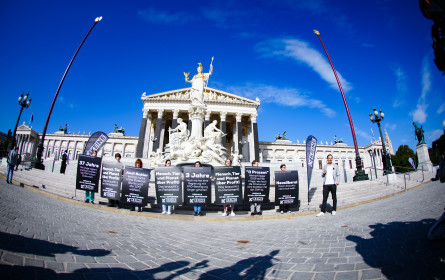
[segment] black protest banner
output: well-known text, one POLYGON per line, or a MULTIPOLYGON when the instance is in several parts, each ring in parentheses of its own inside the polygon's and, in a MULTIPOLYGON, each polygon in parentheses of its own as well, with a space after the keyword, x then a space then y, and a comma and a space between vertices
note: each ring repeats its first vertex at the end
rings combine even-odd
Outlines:
POLYGON ((123 166, 122 163, 110 163, 104 162, 102 167, 101 186, 101 197, 107 198, 113 200, 119 200, 121 195, 121 191, 122 171, 123 166))
POLYGON ((298 171, 275 171, 275 205, 279 206, 280 205, 297 205, 299 197, 299 184, 298 171))
POLYGON ((157 201, 158 203, 176 205, 182 205, 182 191, 181 176, 182 172, 180 167, 160 167, 155 169, 155 181, 157 201))
POLYGON ((216 188, 215 191, 215 204, 222 205, 242 205, 243 203, 242 199, 242 195, 241 170, 239 166, 220 166, 214 167, 215 181, 216 188))
POLYGON ((270 178, 270 171, 269 167, 257 167, 245 166, 245 187, 244 200, 248 203, 264 203, 269 202, 270 178))
POLYGON ((211 200, 211 167, 184 167, 184 197, 185 195, 184 203, 188 205, 198 205, 209 204, 211 200))
POLYGON ((76 189, 88 191, 98 192, 99 179, 100 175, 100 170, 102 159, 103 158, 90 156, 80 154, 78 160, 77 172, 76 181, 76 189))
POLYGON ((91 135, 84 148, 83 154, 88 155, 92 155, 92 154, 95 150, 98 151, 103 147, 109 138, 104 132, 96 132, 92 135, 91 135))
POLYGON ((149 183, 150 175, 150 169, 138 168, 130 166, 125 166, 124 174, 122 184, 122 192, 120 201, 126 203, 130 203, 138 205, 147 205, 149 183))

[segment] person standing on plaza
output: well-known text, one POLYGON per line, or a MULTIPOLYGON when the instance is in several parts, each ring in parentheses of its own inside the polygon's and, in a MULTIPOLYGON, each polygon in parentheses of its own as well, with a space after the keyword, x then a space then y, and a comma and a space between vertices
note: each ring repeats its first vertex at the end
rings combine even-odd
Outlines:
POLYGON ((67 166, 68 158, 67 150, 66 149, 63 153, 61 158, 62 158, 61 164, 60 171, 61 174, 65 174, 66 166, 67 166))
MULTIPOLYGON (((228 159, 225 160, 225 166, 232 166, 232 160, 228 158, 228 159)), ((234 216, 236 215, 234 211, 234 204, 230 204, 231 212, 230 216, 234 216)), ((223 212, 222 216, 227 216, 227 205, 223 205, 224 209, 223 207, 224 212, 223 212)))
MULTIPOLYGON (((280 205, 279 208, 281 214, 286 213, 291 213, 291 211, 289 209, 289 205, 287 204, 283 205, 280 205)), ((280 170, 282 171, 286 171, 286 166, 285 164, 281 164, 280 166, 280 170)), ((275 177, 274 180, 275 182, 275 177)))
MULTIPOLYGON (((121 178, 122 178, 124 170, 124 166, 121 162, 121 157, 120 153, 116 153, 115 156, 116 161, 121 167, 121 175, 120 173, 121 178)), ((119 204, 119 200, 108 199, 108 207, 116 207, 120 208, 119 204)))
POLYGON ((330 153, 327 157, 327 165, 323 166, 322 177, 324 178, 323 183, 323 199, 320 213, 316 215, 318 217, 323 216, 326 212, 326 205, 328 197, 330 192, 332 196, 333 204, 332 211, 332 215, 336 215, 337 200, 336 193, 337 187, 340 181, 340 175, 339 168, 337 164, 333 164, 333 157, 330 153))
MULTIPOLYGON (((138 168, 143 168, 143 164, 142 160, 138 158, 135 162, 135 167, 138 168)), ((136 204, 131 204, 130 212, 131 211, 135 211, 135 208, 136 204)), ((142 206, 140 205, 138 205, 138 212, 142 212, 142 206)))
MULTIPOLYGON (((251 203, 250 206, 251 216, 258 215, 262 215, 261 208, 261 203, 251 203)), ((251 164, 252 164, 253 167, 258 167, 259 165, 259 164, 258 160, 253 160, 251 164)))
MULTIPOLYGON (((87 191, 89 190, 85 191, 85 203, 89 203, 94 204, 94 201, 95 195, 94 191, 87 191)), ((91 156, 96 157, 97 157, 97 152, 96 150, 94 151, 93 152, 91 156)))
MULTIPOLYGON (((202 207, 202 205, 194 205, 194 216, 202 216, 202 211, 201 213, 202 207)), ((196 161, 194 165, 194 167, 202 167, 202 165, 200 161, 196 161)))
POLYGON ((6 179, 7 183, 10 184, 12 183, 13 174, 15 165, 17 164, 18 156, 18 149, 19 148, 15 147, 9 151, 8 158, 7 157, 8 169, 6 179))
MULTIPOLYGON (((163 203, 162 206, 162 214, 164 214, 171 215, 172 213, 172 204, 163 203)), ((166 167, 170 167, 171 165, 171 160, 168 159, 165 161, 165 165, 166 167)))

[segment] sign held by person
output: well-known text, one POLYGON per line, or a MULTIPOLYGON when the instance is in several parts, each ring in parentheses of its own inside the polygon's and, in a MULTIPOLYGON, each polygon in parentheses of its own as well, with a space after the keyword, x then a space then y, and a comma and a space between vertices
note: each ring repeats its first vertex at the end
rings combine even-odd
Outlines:
POLYGON ((77 170, 76 183, 76 189, 88 191, 98 192, 99 181, 102 158, 79 154, 77 170))
POLYGON ((156 189, 157 203, 176 205, 177 206, 182 204, 183 197, 182 194, 182 188, 181 177, 182 173, 180 167, 158 167, 155 171, 155 185, 156 189))
POLYGON ((215 184, 216 187, 215 192, 215 204, 220 205, 243 205, 242 193, 241 170, 239 166, 214 166, 215 184))

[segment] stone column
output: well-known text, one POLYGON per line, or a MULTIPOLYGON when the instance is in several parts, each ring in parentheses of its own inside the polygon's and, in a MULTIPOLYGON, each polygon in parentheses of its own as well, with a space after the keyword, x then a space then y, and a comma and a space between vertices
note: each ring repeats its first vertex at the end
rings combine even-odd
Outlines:
POLYGON ((257 114, 251 114, 251 118, 253 137, 253 142, 254 158, 257 160, 259 160, 259 145, 258 132, 258 128, 256 120, 257 116, 257 114))
MULTIPOLYGON (((227 112, 220 112, 220 130, 225 134, 226 134, 226 118, 227 112)), ((222 138, 222 146, 225 147, 226 147, 227 142, 226 137, 225 135, 222 138)))
POLYGON ((145 158, 149 158, 149 156, 151 152, 150 148, 151 136, 152 138, 151 133, 152 117, 150 113, 148 112, 147 111, 147 116, 144 141, 143 156, 141 157, 145 158))
POLYGON ((158 110, 158 115, 157 119, 156 124, 153 142, 153 151, 156 152, 158 151, 160 141, 162 126, 163 126, 162 117, 163 119, 163 114, 164 110, 158 110))
POLYGON ((210 123, 210 117, 212 112, 210 111, 206 111, 205 117, 204 128, 208 126, 210 123))
POLYGON ((173 111, 172 127, 173 128, 171 129, 176 128, 177 124, 177 120, 179 115, 179 111, 181 110, 176 109, 174 110, 173 111))
POLYGON ((242 127, 242 113, 236 113, 236 121, 237 139, 237 144, 238 154, 241 155, 242 155, 242 146, 243 148, 242 141, 243 132, 242 127))
POLYGON ((143 150, 144 146, 145 134, 147 119, 147 111, 144 111, 143 114, 143 119, 142 117, 140 128, 138 141, 136 151, 136 157, 142 157, 143 150))

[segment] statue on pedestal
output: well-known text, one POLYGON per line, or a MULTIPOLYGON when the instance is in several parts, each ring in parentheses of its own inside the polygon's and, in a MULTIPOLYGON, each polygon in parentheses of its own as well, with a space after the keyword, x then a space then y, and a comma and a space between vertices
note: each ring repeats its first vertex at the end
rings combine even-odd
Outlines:
POLYGON ((415 122, 413 122, 413 126, 415 127, 415 137, 416 137, 418 141, 417 145, 424 144, 425 144, 424 133, 423 127, 418 128, 415 122))
MULTIPOLYGON (((189 80, 189 76, 190 72, 188 73, 184 73, 185 77, 185 81, 192 84, 192 88, 191 90, 190 97, 192 101, 192 105, 200 105, 204 104, 203 99, 204 101, 204 88, 209 79, 213 72, 213 67, 211 63, 210 68, 210 69, 209 73, 202 73, 203 69, 202 64, 198 62, 199 66, 197 69, 198 74, 194 75, 193 80, 189 80)), ((212 58, 212 63, 213 61, 213 56, 212 58)))
POLYGON ((183 122, 182 118, 178 118, 177 120, 178 124, 176 128, 172 129, 173 128, 169 128, 170 138, 170 143, 173 145, 180 145, 187 140, 189 135, 189 131, 187 129, 187 123, 183 122))

